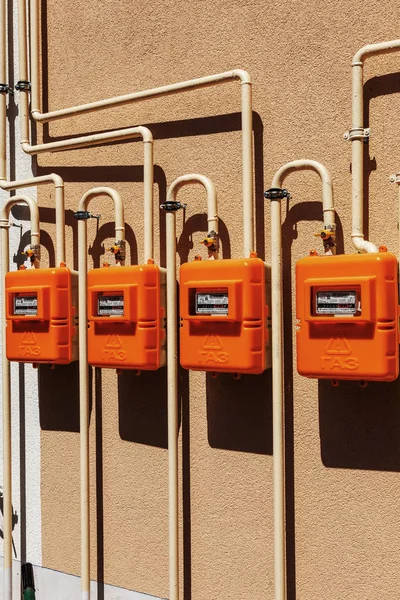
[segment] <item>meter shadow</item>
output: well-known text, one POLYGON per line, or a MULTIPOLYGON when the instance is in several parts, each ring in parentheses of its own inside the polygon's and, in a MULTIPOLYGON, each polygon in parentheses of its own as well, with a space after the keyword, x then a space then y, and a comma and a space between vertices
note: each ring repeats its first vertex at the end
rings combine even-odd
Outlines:
POLYGON ((206 391, 208 438, 209 444, 213 448, 268 455, 272 455, 272 369, 268 369, 259 375, 243 375, 237 380, 230 374, 219 374, 215 379, 210 372, 206 374, 206 391))
MULTIPOLYGON (((322 202, 300 202, 291 206, 292 201, 287 201, 286 216, 282 226, 283 309, 284 319, 283 327, 284 345, 284 366, 285 440, 285 491, 286 513, 286 542, 287 564, 287 590, 288 600, 296 600, 296 565, 295 542, 295 499, 294 476, 294 407, 293 384, 294 363, 293 356, 293 329, 295 325, 292 317, 293 311, 292 244, 298 238, 297 224, 302 221, 316 221, 320 223, 323 221, 322 202)), ((337 253, 343 253, 344 249, 343 238, 343 230, 340 218, 336 212, 335 218, 336 222, 336 235, 337 253)))
MULTIPOLYGON (((39 413, 41 429, 49 431, 80 432, 79 403, 79 364, 77 360, 67 365, 39 365, 38 381, 39 395, 39 413)), ((92 368, 89 366, 89 413, 91 416, 92 408, 92 368)))
MULTIPOLYGON (((400 72, 396 72, 378 76, 372 77, 364 83, 364 121, 365 127, 370 127, 370 110, 371 100, 377 97, 400 93, 400 72)), ((369 239, 369 190, 370 176, 372 172, 377 169, 377 162, 375 157, 370 157, 370 150, 369 145, 367 142, 364 146, 364 214, 363 223, 366 239, 369 239)), ((372 128, 372 135, 374 133, 372 128)))
POLYGON ((321 452, 322 462, 327 467, 400 472, 400 406, 399 402, 400 390, 400 378, 392 382, 369 382, 366 388, 361 388, 358 382, 340 381, 338 387, 333 387, 330 381, 320 380, 318 384, 319 398, 319 417, 321 452))

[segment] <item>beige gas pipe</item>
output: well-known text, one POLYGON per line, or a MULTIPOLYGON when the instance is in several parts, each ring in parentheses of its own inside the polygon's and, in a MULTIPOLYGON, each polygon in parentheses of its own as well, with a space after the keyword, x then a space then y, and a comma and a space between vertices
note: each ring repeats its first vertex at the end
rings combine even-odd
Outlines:
POLYGON ((24 0, 18 0, 18 6, 20 73, 20 80, 18 88, 21 93, 21 118, 26 124, 23 132, 22 147, 24 151, 33 154, 44 151, 81 147, 83 145, 70 145, 71 141, 30 146, 28 126, 29 109, 28 96, 32 84, 32 99, 31 114, 36 121, 47 122, 96 111, 152 98, 175 94, 191 90, 208 87, 238 80, 241 85, 242 149, 243 179, 243 204, 245 249, 244 256, 249 256, 254 249, 250 243, 253 238, 254 225, 251 208, 253 201, 253 167, 252 144, 252 99, 251 82, 249 74, 241 69, 237 69, 155 88, 46 113, 40 113, 39 78, 39 7, 37 0, 31 0, 30 6, 31 39, 30 50, 32 83, 28 83, 27 55, 26 6, 24 0))
POLYGON ((370 133, 369 129, 364 129, 364 118, 363 69, 365 59, 374 55, 390 53, 400 50, 400 39, 385 42, 367 45, 361 48, 354 56, 352 62, 352 127, 349 131, 345 133, 344 138, 352 142, 352 217, 353 221, 352 230, 352 240, 355 247, 359 252, 379 252, 376 245, 364 239, 363 226, 363 178, 364 174, 363 151, 363 142, 368 139, 370 133))
POLYGON ((313 160, 297 160, 288 163, 279 169, 272 180, 272 188, 264 193, 265 197, 271 200, 271 297, 272 343, 273 415, 273 468, 274 490, 274 560, 275 600, 286 600, 285 551, 285 466, 284 443, 284 375, 283 352, 282 257, 281 207, 281 199, 291 197, 287 191, 281 188, 284 178, 290 173, 297 170, 315 170, 319 175, 322 182, 322 189, 324 224, 322 232, 318 234, 322 239, 327 253, 334 253, 335 219, 331 178, 326 168, 318 162, 313 160))
POLYGON ((197 174, 189 174, 177 178, 171 185, 168 190, 166 203, 161 205, 162 209, 166 211, 167 287, 167 363, 168 385, 168 454, 169 476, 169 600, 179 600, 179 545, 178 478, 178 362, 177 336, 178 324, 176 297, 176 211, 187 206, 176 201, 178 191, 184 186, 199 183, 207 190, 208 206, 208 238, 212 239, 217 255, 218 232, 217 199, 214 185, 208 177, 197 174))
POLYGON ((64 192, 64 182, 60 176, 53 174, 16 181, 7 182, 6 169, 6 115, 7 105, 6 96, 11 90, 5 82, 7 78, 6 61, 6 36, 5 32, 6 16, 6 3, 2 1, 0 9, 0 34, 2 37, 2 48, 0 62, 0 188, 4 190, 13 190, 51 183, 55 185, 56 230, 56 255, 57 267, 61 262, 65 262, 65 215, 64 192))
POLYGON ((120 197, 116 191, 108 187, 99 187, 91 189, 84 194, 79 203, 78 212, 74 214, 78 220, 78 254, 79 276, 78 280, 79 298, 79 355, 80 441, 81 507, 81 582, 82 600, 89 600, 90 596, 90 484, 89 461, 89 369, 87 355, 87 224, 87 219, 94 216, 87 209, 91 200, 96 197, 105 195, 113 200, 115 208, 115 232, 116 240, 115 244, 123 250, 125 239, 124 208, 120 197))
MULTIPOLYGON (((36 252, 40 245, 39 213, 37 203, 31 198, 25 195, 19 195, 5 201, 0 210, 1 260, 1 312, 2 334, 2 392, 3 414, 3 460, 4 464, 3 483, 3 528, 4 550, 4 600, 11 600, 12 596, 12 459, 11 436, 11 397, 10 364, 6 356, 6 329, 5 325, 6 311, 5 277, 9 269, 9 214, 12 207, 17 204, 24 203, 28 205, 30 211, 31 229, 31 249, 36 252)), ((38 260, 32 264, 38 267, 38 260)))

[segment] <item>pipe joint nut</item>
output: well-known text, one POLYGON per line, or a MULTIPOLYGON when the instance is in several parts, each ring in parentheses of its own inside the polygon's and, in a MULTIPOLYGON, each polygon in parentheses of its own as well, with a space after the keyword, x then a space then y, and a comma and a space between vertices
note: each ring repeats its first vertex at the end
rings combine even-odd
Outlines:
POLYGON ((287 189, 277 188, 271 188, 264 192, 264 196, 266 199, 273 200, 282 199, 286 198, 289 199, 292 197, 287 189))

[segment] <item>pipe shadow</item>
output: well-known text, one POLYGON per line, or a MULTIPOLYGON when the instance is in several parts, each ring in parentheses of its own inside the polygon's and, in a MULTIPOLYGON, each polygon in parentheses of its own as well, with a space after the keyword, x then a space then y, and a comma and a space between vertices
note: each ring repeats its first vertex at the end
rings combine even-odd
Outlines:
POLYGON ((96 464, 95 469, 96 491, 96 548, 97 570, 97 600, 104 600, 105 596, 104 577, 104 494, 103 455, 103 405, 102 382, 102 371, 98 368, 94 368, 95 390, 95 452, 96 464))
MULTIPOLYGON (((287 594, 288 600, 296 600, 296 559, 295 534, 294 440, 294 417, 293 374, 294 370, 293 357, 293 331, 292 312, 293 308, 292 283, 292 244, 298 238, 297 225, 302 220, 323 222, 322 202, 300 202, 290 208, 290 201, 287 201, 286 217, 282 227, 283 271, 284 356, 285 434, 285 491, 286 513, 286 546, 287 568, 287 594)), ((342 224, 336 212, 337 239, 337 253, 343 253, 344 249, 342 224)))

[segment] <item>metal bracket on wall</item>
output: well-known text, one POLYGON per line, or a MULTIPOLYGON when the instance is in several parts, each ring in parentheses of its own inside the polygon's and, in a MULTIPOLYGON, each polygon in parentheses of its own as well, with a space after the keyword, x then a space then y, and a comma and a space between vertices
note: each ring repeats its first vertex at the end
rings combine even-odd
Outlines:
POLYGON ((354 128, 345 132, 343 136, 345 141, 362 140, 364 141, 364 143, 368 143, 368 141, 371 135, 371 131, 370 128, 354 128))

